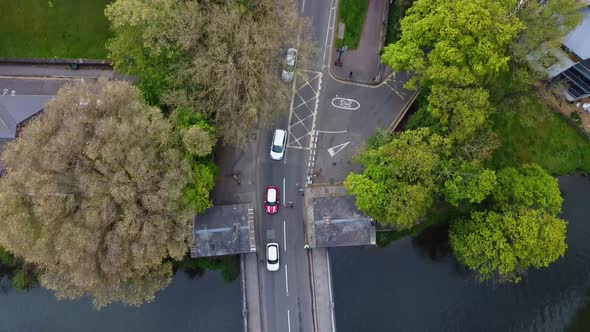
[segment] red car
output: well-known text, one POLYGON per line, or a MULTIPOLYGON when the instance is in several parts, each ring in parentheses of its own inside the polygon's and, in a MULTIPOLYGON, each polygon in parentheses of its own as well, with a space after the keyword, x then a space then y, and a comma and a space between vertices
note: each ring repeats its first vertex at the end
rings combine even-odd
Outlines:
POLYGON ((278 212, 279 206, 279 188, 276 186, 267 186, 265 194, 265 212, 270 214, 274 214, 278 212))

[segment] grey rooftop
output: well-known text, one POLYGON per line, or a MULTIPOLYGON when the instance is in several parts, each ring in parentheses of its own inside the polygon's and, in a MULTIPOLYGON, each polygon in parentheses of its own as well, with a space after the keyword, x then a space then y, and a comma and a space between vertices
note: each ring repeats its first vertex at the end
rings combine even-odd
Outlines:
POLYGON ((15 139, 19 124, 41 111, 53 96, 45 95, 0 95, 0 139, 15 139))
POLYGON ((215 206, 208 209, 203 213, 195 216, 193 226, 194 244, 191 248, 191 258, 229 255, 247 253, 256 251, 254 231, 254 211, 250 204, 234 204, 232 205, 225 205, 215 206))
POLYGON ((341 186, 313 186, 306 190, 306 234, 307 243, 313 248, 367 245, 374 245, 376 242, 375 228, 370 218, 364 215, 356 209, 356 205, 355 198, 347 193, 345 189, 341 186))
POLYGON ((579 10, 583 16, 582 22, 573 30, 566 36, 563 44, 570 50, 578 56, 581 60, 585 60, 590 58, 590 44, 589 40, 590 32, 590 7, 589 7, 579 10))

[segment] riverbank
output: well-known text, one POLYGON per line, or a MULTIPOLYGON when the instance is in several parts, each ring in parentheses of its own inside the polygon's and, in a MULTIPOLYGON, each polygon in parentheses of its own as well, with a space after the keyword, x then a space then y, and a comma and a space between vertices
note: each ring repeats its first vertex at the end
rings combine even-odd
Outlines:
MULTIPOLYGON (((590 194, 590 178, 578 176, 563 176, 558 179, 564 198, 562 217, 568 220, 567 242, 569 247, 564 257, 544 269, 529 271, 520 283, 512 284, 480 283, 477 278, 458 263, 448 251, 447 229, 439 225, 429 229, 416 238, 405 237, 384 248, 336 248, 330 250, 334 283, 336 318, 339 332, 366 331, 378 331, 386 327, 391 330, 412 331, 561 331, 573 324, 578 311, 583 309, 588 300, 587 294, 590 284, 590 228, 587 217, 590 213, 590 207, 586 202, 590 194)), ((579 330, 581 323, 584 331, 590 330, 590 322, 576 322, 579 330)))
POLYGON ((89 298, 58 301, 50 291, 40 287, 24 292, 17 292, 6 279, 0 280, 0 331, 89 332, 132 332, 136 331, 147 332, 159 332, 164 331, 173 332, 196 331, 221 332, 242 330, 241 309, 241 294, 239 281, 228 283, 224 282, 220 272, 207 272, 198 279, 191 279, 180 269, 168 287, 157 293, 154 302, 145 304, 139 307, 131 307, 116 303, 108 306, 99 311, 95 310, 89 298))

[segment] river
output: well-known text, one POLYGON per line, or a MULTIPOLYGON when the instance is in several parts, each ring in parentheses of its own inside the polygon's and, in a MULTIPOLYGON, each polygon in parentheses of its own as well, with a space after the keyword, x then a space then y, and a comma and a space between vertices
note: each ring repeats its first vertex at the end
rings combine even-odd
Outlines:
MULTIPOLYGON (((458 264, 449 253, 445 227, 433 227, 416 239, 404 238, 384 248, 345 248, 331 249, 331 255, 337 332, 409 331, 561 331, 565 330, 590 331, 590 306, 587 301, 590 283, 590 180, 583 177, 565 176, 558 179, 564 196, 563 217, 569 221, 567 237, 568 249, 566 255, 548 268, 531 271, 516 285, 507 284, 481 283, 458 264)), ((183 331, 229 332, 242 331, 240 285, 238 281, 228 284, 224 283, 218 272, 208 272, 199 279, 189 280, 182 271, 175 275, 169 287, 157 293, 155 302, 136 308, 113 303, 100 311, 94 310, 89 299, 57 301, 50 291, 38 287, 27 292, 15 292, 6 280, 0 282, 0 332, 39 332, 99 331, 120 332, 183 331)))
POLYGON ((481 283, 457 263, 449 252, 445 227, 434 227, 416 239, 404 238, 384 248, 339 248, 330 250, 335 298, 337 332, 386 331, 561 331, 569 330, 590 331, 590 307, 587 302, 590 285, 590 183, 588 178, 577 176, 562 176, 559 181, 564 200, 562 217, 568 220, 567 241, 568 249, 564 257, 545 269, 531 271, 516 285, 507 284, 481 283))
POLYGON ((58 301, 50 291, 40 287, 24 292, 16 292, 6 279, 0 282, 0 332, 110 332, 213 332, 242 331, 241 306, 241 293, 239 279, 231 283, 224 283, 219 272, 207 272, 200 278, 191 280, 180 270, 174 277, 169 287, 157 293, 154 302, 137 307, 131 307, 119 304, 112 304, 99 311, 94 309, 89 299, 58 301))

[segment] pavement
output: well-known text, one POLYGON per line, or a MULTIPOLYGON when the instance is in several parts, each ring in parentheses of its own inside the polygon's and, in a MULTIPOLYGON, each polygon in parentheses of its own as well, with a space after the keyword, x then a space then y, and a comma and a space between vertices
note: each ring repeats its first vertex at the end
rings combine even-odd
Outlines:
POLYGON ((47 77, 60 78, 82 78, 89 77, 93 78, 104 77, 110 79, 116 78, 121 79, 125 77, 114 73, 111 67, 107 66, 85 65, 81 65, 78 70, 71 70, 68 66, 61 64, 45 64, 47 65, 36 64, 0 63, 0 77, 4 76, 19 77, 33 77, 42 78, 47 77))
POLYGON ((389 0, 368 0, 368 5, 367 12, 360 40, 357 49, 351 50, 347 50, 342 54, 341 59, 342 66, 334 65, 339 53, 334 50, 333 60, 330 64, 330 69, 333 76, 338 79, 348 81, 367 84, 376 84, 381 83, 386 76, 392 71, 380 62, 380 57, 379 53, 383 45, 385 36, 389 4, 389 0))

